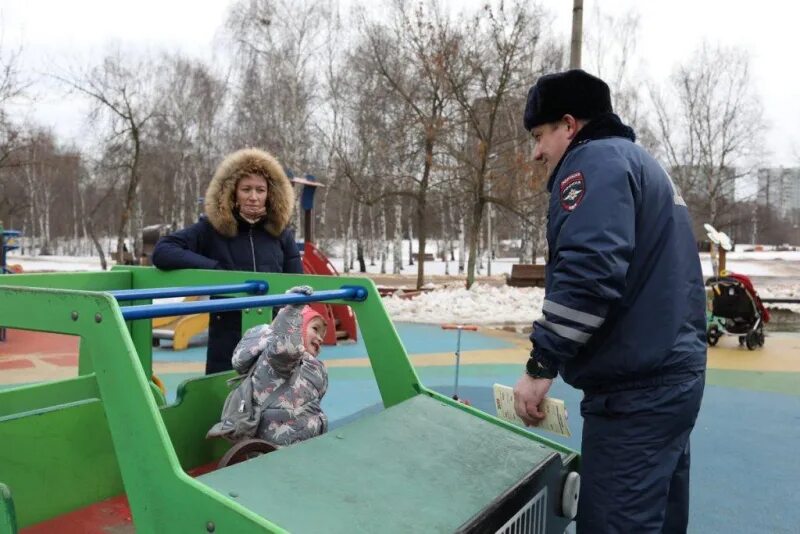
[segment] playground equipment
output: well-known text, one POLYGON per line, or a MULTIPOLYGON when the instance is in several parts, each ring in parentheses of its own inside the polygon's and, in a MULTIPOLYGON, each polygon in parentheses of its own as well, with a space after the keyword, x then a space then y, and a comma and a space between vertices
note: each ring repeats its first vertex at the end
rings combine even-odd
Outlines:
POLYGON ((422 385, 370 279, 214 271, 161 271, 139 267, 119 267, 109 272, 19 275, 2 280, 14 284, 0 287, 0 326, 81 336, 78 377, 0 391, 0 533, 31 527, 31 531, 64 532, 67 524, 80 532, 113 531, 134 524, 136 532, 277 532, 424 531, 495 532, 526 525, 525 533, 564 532, 578 491, 564 481, 575 477, 579 457, 574 451, 457 402, 422 385), (205 433, 218 419, 231 372, 189 379, 180 386, 175 403, 168 405, 148 378, 151 374, 150 318, 181 314, 241 310, 243 330, 271 318, 270 306, 313 302, 348 303, 355 309, 385 410, 362 418, 319 437, 214 471, 214 466, 230 446, 223 440, 204 440, 205 433), (150 305, 151 298, 205 294, 220 284, 230 299, 150 305), (295 285, 313 285, 314 295, 283 294, 295 285))
POLYGON ((455 400, 460 400, 458 394, 459 371, 460 365, 460 357, 461 339, 462 331, 466 330, 469 331, 477 331, 477 327, 473 325, 449 324, 445 324, 441 326, 443 330, 457 330, 457 342, 455 355, 456 359, 455 372, 454 390, 452 398, 455 400))
POLYGON ((16 230, 5 230, 1 224, 0 227, 0 274, 16 273, 21 270, 13 267, 17 266, 9 266, 7 263, 7 252, 18 249, 17 240, 23 232, 16 230))
MULTIPOLYGON (((210 319, 208 314, 193 314, 191 315, 153 318, 152 322, 153 334, 153 345, 158 346, 161 340, 167 340, 172 342, 171 349, 176 352, 187 349, 190 341, 193 337, 207 330, 209 326, 210 319)), ((152 254, 159 239, 173 231, 172 224, 154 224, 142 229, 142 248, 141 265, 152 265, 152 254)), ((188 301, 198 300, 199 296, 191 296, 184 299, 188 301)))
MULTIPOLYGON (((292 178, 292 182, 302 186, 301 199, 301 207, 303 211, 303 225, 304 243, 299 247, 303 252, 303 270, 307 274, 338 276, 339 274, 335 267, 324 254, 314 245, 314 219, 313 215, 314 197, 317 187, 324 187, 310 174, 303 178, 292 178)), ((352 310, 349 306, 323 304, 315 303, 310 306, 323 317, 327 324, 326 334, 323 343, 327 345, 336 345, 339 340, 357 340, 357 323, 352 310)))
MULTIPOLYGON (((160 317, 152 319, 153 343, 155 347, 162 339, 172 340, 172 350, 178 351, 187 349, 190 341, 193 337, 207 330, 209 326, 209 313, 180 316, 160 317)), ((196 301, 199 297, 192 296, 185 299, 186 302, 196 301)))
MULTIPOLYGON (((7 252, 14 250, 19 248, 16 240, 21 236, 21 232, 16 230, 4 230, 2 224, 0 224, 0 274, 8 274, 22 272, 18 265, 10 266, 7 265, 7 252)), ((0 325, 0 342, 5 341, 6 337, 6 330, 0 325)))

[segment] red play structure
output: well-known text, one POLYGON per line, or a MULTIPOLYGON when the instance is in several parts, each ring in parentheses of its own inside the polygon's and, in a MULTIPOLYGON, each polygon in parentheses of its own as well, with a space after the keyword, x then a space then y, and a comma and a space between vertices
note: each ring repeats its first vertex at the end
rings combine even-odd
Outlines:
MULTIPOLYGON (((313 176, 307 174, 305 178, 293 178, 291 182, 302 185, 301 204, 304 213, 303 228, 304 237, 303 254, 303 269, 306 274, 338 276, 338 271, 326 256, 315 245, 313 241, 313 233, 314 219, 313 215, 314 195, 317 187, 321 186, 313 176)), ((319 302, 309 304, 316 311, 326 320, 327 326, 324 344, 329 345, 336 345, 339 339, 357 341, 357 326, 355 316, 351 308, 345 305, 332 305, 319 302)))

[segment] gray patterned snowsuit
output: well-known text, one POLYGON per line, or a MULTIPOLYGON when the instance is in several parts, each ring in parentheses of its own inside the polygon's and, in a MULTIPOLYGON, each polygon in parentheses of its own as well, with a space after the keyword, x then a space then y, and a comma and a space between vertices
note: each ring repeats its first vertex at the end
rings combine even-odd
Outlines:
POLYGON ((302 340, 302 305, 288 305, 279 312, 272 325, 261 325, 249 329, 235 348, 232 359, 233 368, 240 374, 247 373, 252 364, 257 366, 252 376, 255 403, 263 407, 256 437, 278 445, 287 445, 320 435, 327 430, 327 418, 319 405, 328 387, 328 376, 325 364, 305 351, 302 340), (291 385, 266 406, 262 405, 272 392, 289 379, 291 385))

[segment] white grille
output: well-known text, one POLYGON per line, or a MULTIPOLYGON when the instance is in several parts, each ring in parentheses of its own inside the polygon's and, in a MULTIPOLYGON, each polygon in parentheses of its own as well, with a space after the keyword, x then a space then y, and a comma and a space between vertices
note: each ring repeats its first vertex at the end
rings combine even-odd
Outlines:
POLYGON ((544 534, 546 530, 547 497, 546 488, 543 488, 538 494, 527 503, 511 518, 501 528, 497 530, 496 534, 544 534))

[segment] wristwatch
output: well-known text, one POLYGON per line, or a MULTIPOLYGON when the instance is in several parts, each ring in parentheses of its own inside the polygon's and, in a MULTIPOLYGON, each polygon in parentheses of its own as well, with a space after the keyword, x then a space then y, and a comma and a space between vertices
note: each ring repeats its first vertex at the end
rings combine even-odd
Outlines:
POLYGON ((533 378, 542 379, 553 379, 557 376, 558 372, 556 368, 545 367, 542 363, 533 357, 530 357, 526 365, 526 373, 533 378))

